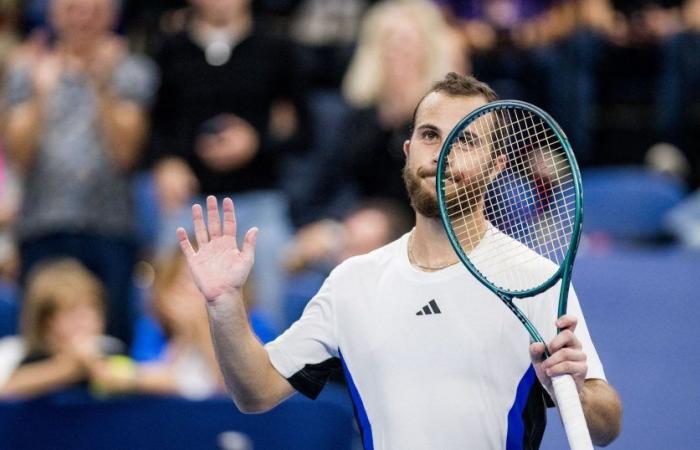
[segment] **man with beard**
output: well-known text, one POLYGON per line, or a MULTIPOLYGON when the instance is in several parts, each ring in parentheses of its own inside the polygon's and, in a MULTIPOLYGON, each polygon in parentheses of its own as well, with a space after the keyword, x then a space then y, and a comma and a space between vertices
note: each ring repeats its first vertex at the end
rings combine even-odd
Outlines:
MULTIPOLYGON (((545 404, 551 397, 551 376, 569 373, 576 379, 593 442, 605 446, 619 434, 621 407, 616 392, 608 385, 574 293, 569 300, 569 314, 552 323, 553 298, 527 302, 523 307, 538 328, 551 330, 547 335, 551 357, 542 362, 543 344, 529 344, 528 335, 514 316, 461 265, 453 251, 440 221, 435 186, 438 155, 444 139, 462 117, 497 97, 488 86, 471 77, 449 74, 421 100, 415 112, 412 136, 404 145, 406 160, 404 176, 417 221, 413 231, 378 250, 346 260, 331 273, 316 296, 310 301, 301 318, 280 337, 263 347, 250 330, 242 300, 242 287, 253 264, 257 228, 249 229, 239 251, 236 241, 236 225, 232 200, 223 200, 223 225, 220 221, 216 197, 207 198, 207 227, 199 204, 192 208, 198 251, 194 251, 183 228, 177 232, 195 281, 205 297, 218 359, 231 394, 238 407, 245 412, 267 411, 297 391, 314 399, 318 395, 333 369, 343 367, 366 449, 538 448, 544 430, 545 404), (556 336, 556 326, 565 330, 556 336)), ((495 152, 484 152, 484 164, 493 166, 494 177, 505 163, 495 152)), ((471 184, 469 167, 462 168, 456 183, 471 184)))

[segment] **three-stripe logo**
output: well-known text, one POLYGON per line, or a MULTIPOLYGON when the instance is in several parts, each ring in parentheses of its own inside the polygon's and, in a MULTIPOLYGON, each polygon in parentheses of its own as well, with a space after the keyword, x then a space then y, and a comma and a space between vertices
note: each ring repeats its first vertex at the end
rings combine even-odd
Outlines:
POLYGON ((435 300, 433 298, 431 301, 415 314, 419 316, 423 315, 440 314, 441 314, 441 311, 438 306, 435 300))

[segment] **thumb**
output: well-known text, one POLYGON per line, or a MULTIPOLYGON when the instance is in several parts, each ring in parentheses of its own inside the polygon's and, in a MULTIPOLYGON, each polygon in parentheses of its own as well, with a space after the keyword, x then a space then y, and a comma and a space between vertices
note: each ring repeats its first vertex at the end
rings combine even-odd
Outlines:
POLYGON ((248 230, 244 238, 242 249, 242 253, 248 258, 252 261, 254 259, 255 247, 257 238, 259 231, 257 227, 254 227, 248 230))
POLYGON ((540 342, 534 342, 529 347, 529 351, 532 363, 538 363, 542 362, 544 358, 544 354, 545 346, 540 342))

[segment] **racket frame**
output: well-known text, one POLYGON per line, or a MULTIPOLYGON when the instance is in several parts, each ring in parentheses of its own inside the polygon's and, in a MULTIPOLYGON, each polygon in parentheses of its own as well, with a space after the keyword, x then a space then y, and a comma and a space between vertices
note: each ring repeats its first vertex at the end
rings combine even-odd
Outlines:
POLYGON ((561 286, 558 307, 558 318, 567 313, 568 295, 573 264, 580 240, 583 215, 583 196, 580 172, 574 153, 564 131, 550 115, 537 106, 519 100, 500 100, 488 103, 476 109, 459 121, 453 128, 444 142, 439 155, 436 180, 436 189, 441 219, 449 240, 458 257, 471 273, 486 287, 497 295, 516 316, 525 327, 533 340, 545 344, 545 357, 549 356, 546 348, 546 344, 537 330, 527 317, 513 302, 513 298, 523 298, 532 297, 546 291, 561 280, 561 286), (554 131, 570 163, 572 180, 575 190, 575 213, 570 245, 564 258, 557 271, 547 280, 536 287, 525 290, 513 291, 496 287, 471 263, 462 248, 449 220, 444 192, 443 176, 447 158, 452 150, 452 142, 462 131, 478 118, 489 112, 510 109, 516 109, 535 113, 554 131))

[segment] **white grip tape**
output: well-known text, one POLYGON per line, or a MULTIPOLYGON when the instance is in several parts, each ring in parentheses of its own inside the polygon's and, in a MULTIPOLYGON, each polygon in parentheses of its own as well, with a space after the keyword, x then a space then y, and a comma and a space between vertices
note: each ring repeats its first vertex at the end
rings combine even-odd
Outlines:
POLYGON ((560 375, 552 378, 552 383, 558 407, 571 450, 591 450, 593 447, 577 389, 574 381, 571 375, 560 375))

